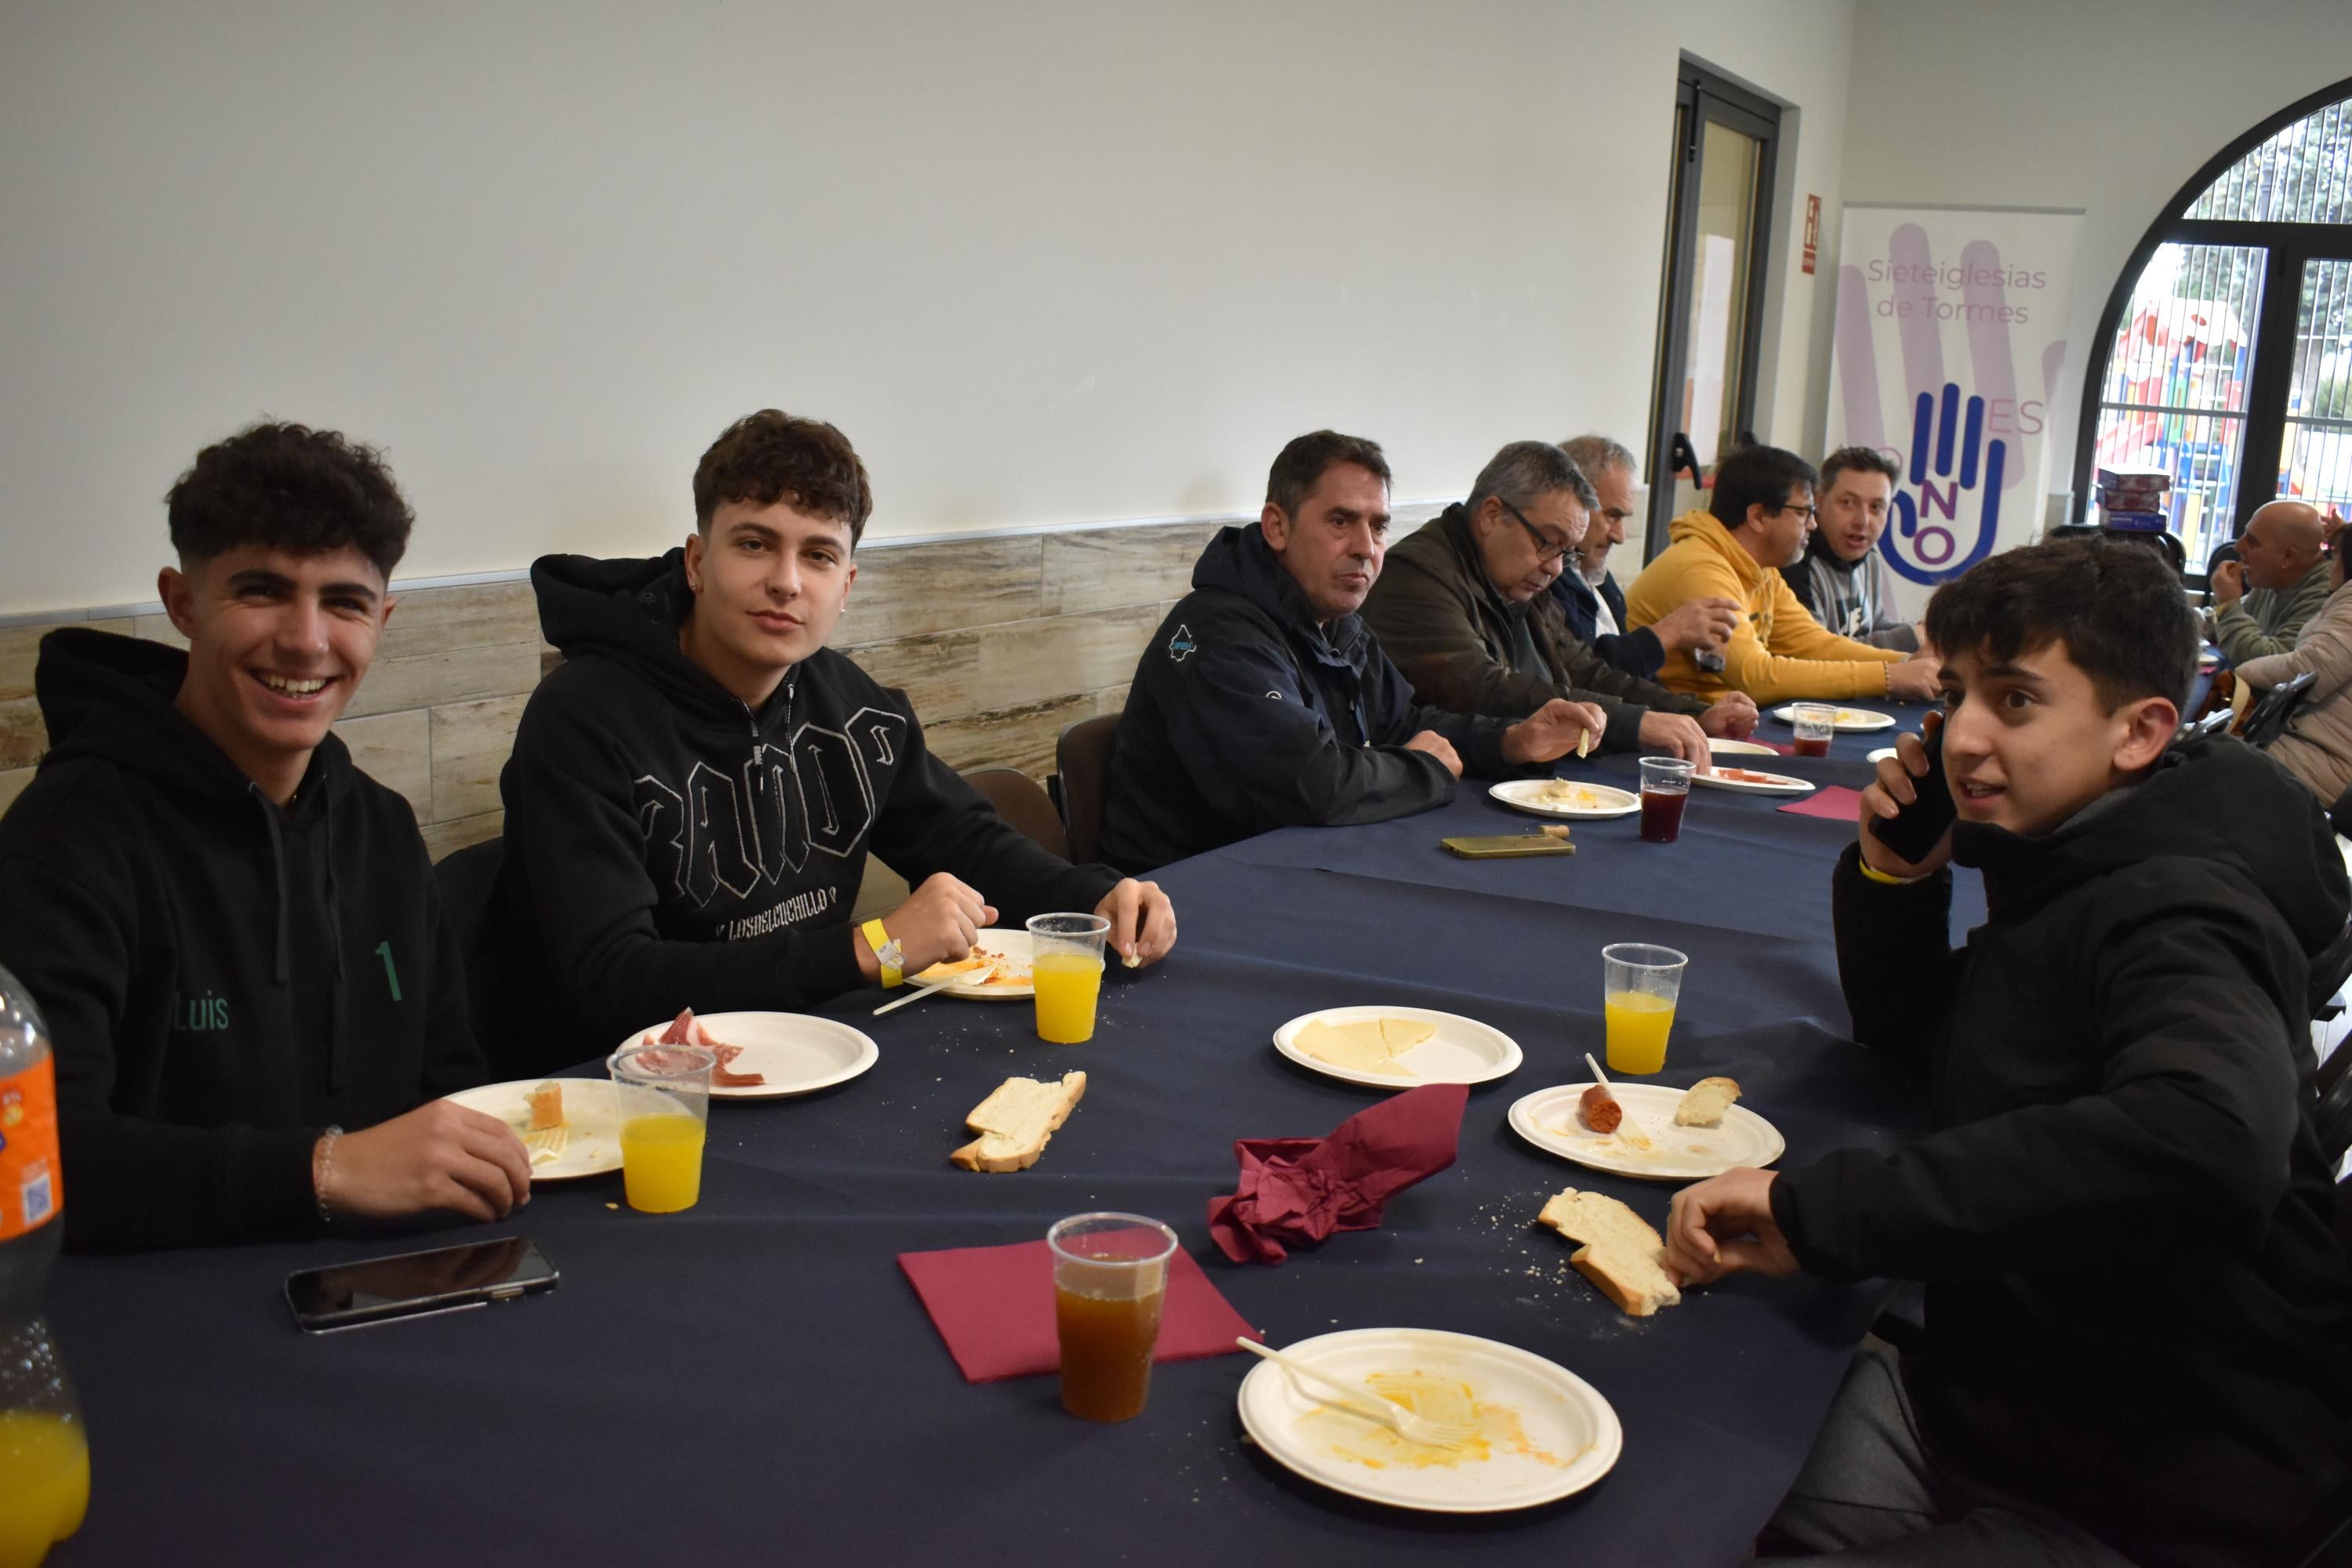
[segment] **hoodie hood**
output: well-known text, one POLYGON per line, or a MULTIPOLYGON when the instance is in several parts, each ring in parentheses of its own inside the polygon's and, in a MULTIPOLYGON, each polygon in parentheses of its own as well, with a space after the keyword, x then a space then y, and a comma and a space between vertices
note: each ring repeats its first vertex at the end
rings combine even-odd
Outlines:
MULTIPOLYGON (((695 596, 687 583, 682 546, 656 558, 602 559, 573 555, 548 555, 533 563, 530 575, 539 607, 543 637, 569 660, 593 655, 613 658, 633 668, 686 712, 734 726, 744 724, 748 706, 685 655, 678 644, 678 628, 694 609, 695 596)), ((765 720, 787 710, 795 676, 788 676, 754 722, 765 729, 765 720)))
POLYGON ((1869 554, 1851 560, 1845 559, 1826 542, 1818 529, 1807 538, 1807 558, 1809 562, 1818 562, 1840 573, 1850 576, 1861 569, 1869 560, 1869 554))
POLYGON ((1765 571, 1711 512, 1700 508, 1673 519, 1669 528, 1670 543, 1696 541, 1729 563, 1744 592, 1743 599, 1752 600, 1756 588, 1763 581, 1765 571))
POLYGON ((2332 834, 2310 793, 2271 758, 2235 740, 2204 736, 2173 745, 2140 782, 2112 791, 2047 836, 2031 839, 1990 825, 1960 823, 1954 831, 1954 859, 1983 869, 1990 910, 1996 919, 2032 912, 2082 883, 2154 858, 2177 857, 2235 870, 2253 893, 2275 908, 2309 956, 2321 952, 2342 933, 2352 898, 2332 834))
POLYGON ((1350 615, 1336 618, 1328 628, 1318 626, 1312 605, 1268 545, 1258 524, 1227 525, 1206 547, 1195 565, 1192 584, 1195 589, 1221 591, 1241 596, 1280 625, 1293 642, 1327 662, 1352 667, 1349 653, 1367 637, 1360 616, 1350 615))

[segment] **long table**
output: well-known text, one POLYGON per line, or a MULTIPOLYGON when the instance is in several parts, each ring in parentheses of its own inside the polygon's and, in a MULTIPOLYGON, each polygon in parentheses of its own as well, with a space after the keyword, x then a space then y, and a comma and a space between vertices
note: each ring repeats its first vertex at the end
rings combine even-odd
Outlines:
MULTIPOLYGON (((1848 1041, 1828 934, 1828 869, 1853 826, 1786 816, 1772 799, 1699 792, 1675 846, 1638 843, 1635 818, 1576 826, 1574 858, 1461 862, 1437 849, 1439 837, 1532 827, 1469 784, 1446 809, 1369 828, 1283 831, 1166 868, 1182 931, 1173 956, 1141 974, 1113 973, 1093 1043, 1044 1046, 1025 1005, 929 1000, 873 1020, 871 991, 825 1008, 875 1036, 881 1061, 856 1081, 803 1100, 716 1105, 700 1205, 677 1216, 642 1216, 621 1205, 619 1175, 544 1188, 506 1226, 64 1262, 48 1307, 92 1434, 95 1484, 89 1522, 55 1563, 670 1562, 1411 1562, 1470 1549, 1496 1563, 1736 1563, 1792 1477, 1881 1291, 1809 1279, 1728 1281, 1644 1321, 1625 1319, 1567 1265, 1568 1246, 1531 1224, 1546 1196, 1570 1184, 1612 1193, 1662 1223, 1671 1189, 1584 1171, 1525 1145, 1503 1121, 1515 1098, 1582 1075, 1580 1052, 1601 1048, 1600 946, 1655 939, 1692 956, 1664 1082, 1727 1071, 1785 1136, 1792 1166, 1842 1144, 1890 1144, 1917 1124, 1922 1088, 1848 1041), (1335 1328, 1400 1324, 1487 1335, 1559 1360, 1612 1399, 1626 1432, 1616 1470, 1580 1497, 1519 1514, 1437 1518, 1350 1500, 1294 1478, 1244 1441, 1234 1407, 1244 1356, 1160 1366, 1143 1417, 1104 1427, 1064 1416, 1052 1377, 967 1386, 894 1263, 900 1251, 1033 1239, 1059 1215, 1103 1207, 1166 1217, 1239 1310, 1278 1345, 1335 1328), (1207 1238, 1205 1203, 1234 1187, 1236 1136, 1320 1135, 1377 1096, 1292 1066, 1268 1042, 1275 1026, 1310 1008, 1368 1002, 1435 1006, 1480 1017, 1521 1042, 1525 1066, 1471 1094, 1457 1166, 1393 1199, 1381 1229, 1342 1235, 1274 1268, 1228 1265, 1207 1238), (563 1273, 556 1291, 516 1304, 316 1339, 293 1329, 278 1291, 291 1268, 514 1232, 533 1237, 563 1273), (949 1168, 963 1114, 1005 1075, 1088 1071, 1087 1098, 1031 1172, 983 1176, 949 1168)), ((1841 737, 1831 758, 1766 764, 1826 783, 1862 784, 1870 738, 1841 737)), ((1628 783, 1632 758, 1567 763, 1565 775, 1628 783)))

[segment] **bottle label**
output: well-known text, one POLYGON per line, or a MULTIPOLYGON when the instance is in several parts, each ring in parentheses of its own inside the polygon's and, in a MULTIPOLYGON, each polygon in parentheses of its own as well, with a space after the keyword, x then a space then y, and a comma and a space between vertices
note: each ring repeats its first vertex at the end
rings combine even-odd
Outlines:
POLYGON ((0 1078, 0 1244, 49 1221, 60 1210, 62 1191, 54 1080, 54 1058, 45 1056, 39 1062, 10 1077, 0 1078))

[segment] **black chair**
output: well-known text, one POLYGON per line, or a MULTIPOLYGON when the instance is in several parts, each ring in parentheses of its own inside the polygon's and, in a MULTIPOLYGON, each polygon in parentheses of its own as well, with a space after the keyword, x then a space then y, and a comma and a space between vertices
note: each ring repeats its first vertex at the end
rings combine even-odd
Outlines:
POLYGON ((499 1047, 509 1036, 502 1007, 508 961, 497 940, 491 914, 503 857, 503 839, 495 837, 452 852, 435 865, 434 875, 444 918, 456 940, 466 972, 468 1014, 478 1043, 494 1062, 499 1058, 499 1047))
POLYGON ((963 773, 964 781, 983 795, 1008 823, 1058 858, 1069 859, 1069 843, 1065 825, 1045 788, 1017 768, 992 767, 963 773))
POLYGON ((1062 808, 1067 827, 1069 858, 1075 863, 1089 863, 1097 859, 1108 775, 1120 715, 1108 714, 1084 720, 1063 730, 1057 740, 1057 770, 1062 808))
POLYGON ((2315 672, 2307 671, 2272 687, 2248 709, 2240 734, 2248 743, 2263 749, 2284 732, 2315 679, 2315 672))

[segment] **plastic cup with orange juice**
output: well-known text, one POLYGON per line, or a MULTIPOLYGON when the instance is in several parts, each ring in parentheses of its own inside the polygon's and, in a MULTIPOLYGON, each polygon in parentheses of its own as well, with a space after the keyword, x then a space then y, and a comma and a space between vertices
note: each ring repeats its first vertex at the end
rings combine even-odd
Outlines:
POLYGON ((1688 961, 1685 954, 1667 947, 1626 942, 1604 947, 1604 1015, 1606 1028, 1606 1058, 1610 1071, 1637 1076, 1662 1071, 1681 984, 1688 961))
POLYGON ((1032 917, 1025 922, 1032 940, 1031 967, 1038 1036, 1048 1043, 1081 1043, 1092 1038, 1104 966, 1104 950, 1110 921, 1096 914, 1052 913, 1032 917))
POLYGON ((615 1094, 625 1197, 630 1208, 648 1213, 673 1213, 694 1206, 698 1197, 715 1053, 700 1046, 639 1046, 615 1053, 607 1062, 615 1094))

